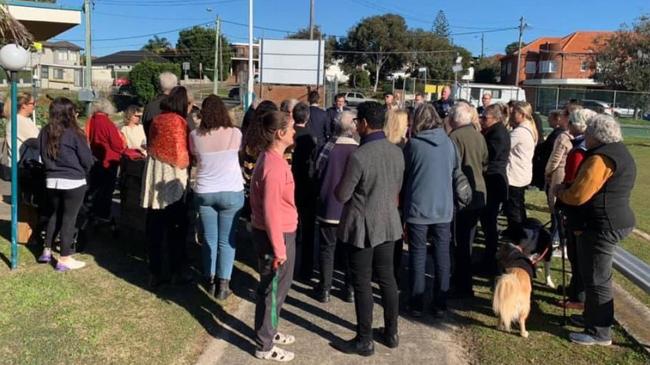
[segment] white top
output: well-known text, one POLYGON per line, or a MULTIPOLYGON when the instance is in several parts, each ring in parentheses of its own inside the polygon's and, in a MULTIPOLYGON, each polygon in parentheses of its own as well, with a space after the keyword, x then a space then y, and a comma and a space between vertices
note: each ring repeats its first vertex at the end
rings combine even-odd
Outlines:
POLYGON ((128 126, 126 125, 121 128, 120 131, 125 138, 127 143, 127 147, 131 149, 136 149, 140 150, 144 152, 146 145, 146 137, 144 129, 141 124, 138 124, 134 126, 128 126))
POLYGON ((509 185, 516 187, 524 187, 530 184, 532 180, 532 174, 533 166, 532 162, 536 143, 532 131, 529 126, 522 124, 510 131, 511 145, 507 169, 507 176, 509 185))
POLYGON ((198 167, 196 176, 195 189, 196 193, 238 192, 243 190, 243 178, 241 169, 239 163, 239 157, 238 153, 241 147, 242 133, 238 128, 221 128, 211 131, 204 135, 200 135, 196 129, 190 133, 190 151, 196 158, 198 167))
POLYGON ((162 209, 184 198, 188 179, 188 168, 182 169, 161 161, 155 159, 149 155, 146 164, 143 178, 141 196, 141 205, 143 208, 162 209))
MULTIPOLYGON (((17 135, 17 149, 19 152, 17 158, 18 161, 20 157, 20 150, 24 142, 30 139, 34 138, 38 138, 39 133, 39 129, 31 119, 31 118, 23 116, 19 114, 17 116, 17 124, 18 128, 17 135)), ((11 123, 8 118, 6 125, 6 135, 5 137, 8 144, 9 150, 9 156, 11 156, 11 123)))
POLYGON ((48 189, 67 190, 71 190, 86 185, 86 179, 75 179, 53 178, 46 178, 46 188, 48 189))

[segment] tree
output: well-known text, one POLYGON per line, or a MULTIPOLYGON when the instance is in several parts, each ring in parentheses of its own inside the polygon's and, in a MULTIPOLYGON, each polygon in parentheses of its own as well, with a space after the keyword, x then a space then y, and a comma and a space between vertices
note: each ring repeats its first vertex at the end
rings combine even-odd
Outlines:
POLYGON ((401 69, 406 59, 405 53, 396 53, 407 51, 408 39, 408 33, 405 21, 401 16, 393 14, 380 15, 362 19, 360 23, 348 31, 347 37, 339 45, 339 50, 345 62, 353 66, 365 66, 374 71, 374 92, 376 92, 381 76, 385 76, 386 70, 401 69))
POLYGON ((434 21, 433 28, 432 30, 436 36, 447 39, 449 39, 450 33, 450 27, 447 19, 445 14, 443 10, 439 10, 434 21))
MULTIPOLYGON (((509 44, 505 47, 505 51, 507 55, 511 55, 518 51, 519 46, 519 42, 516 41, 509 44)), ((522 48, 524 46, 523 42, 522 44, 522 48)))
MULTIPOLYGON (((192 78, 198 78, 202 76, 200 70, 200 64, 203 68, 203 74, 213 80, 213 72, 208 71, 214 68, 215 50, 215 29, 200 26, 196 26, 188 30, 184 30, 179 33, 179 37, 176 46, 175 54, 167 58, 173 58, 175 62, 190 62, 189 76, 192 78)), ((220 69, 223 80, 229 76, 232 53, 230 44, 226 37, 222 34, 220 38, 221 50, 222 55, 220 69)))
POLYGON ((357 89, 368 89, 371 85, 368 73, 367 71, 359 69, 355 69, 350 73, 348 81, 348 86, 357 89))
POLYGON ((464 68, 468 66, 471 56, 470 52, 461 47, 451 45, 448 39, 439 36, 433 32, 425 31, 421 29, 416 29, 409 32, 411 41, 408 48, 415 51, 410 57, 410 62, 412 75, 417 77, 419 73, 418 69, 422 67, 427 67, 427 79, 439 82, 447 82, 454 79, 454 74, 452 70, 452 66, 455 62, 456 56, 462 56, 464 68))
POLYGON ((143 50, 147 50, 154 53, 159 54, 171 51, 171 44, 167 38, 163 37, 162 38, 155 35, 153 38, 149 39, 146 45, 142 47, 143 50))
MULTIPOLYGON (((286 37, 288 39, 306 39, 306 40, 310 39, 310 30, 311 29, 309 27, 301 28, 296 32, 291 34, 286 37)), ((316 40, 320 38, 322 34, 321 30, 319 25, 315 25, 314 28, 314 32, 313 39, 316 40)))
POLYGON ((0 44, 6 44, 14 42, 25 48, 29 48, 33 42, 33 37, 23 24, 15 19, 8 11, 6 7, 0 5, 0 44))
POLYGON ((474 81, 478 83, 496 83, 497 79, 500 75, 500 62, 498 56, 483 57, 475 66, 475 74, 474 81))
POLYGON ((178 64, 168 63, 156 63, 149 61, 144 61, 135 65, 129 74, 129 80, 131 81, 131 85, 140 101, 144 103, 151 101, 156 95, 160 93, 158 77, 160 73, 168 71, 180 76, 180 67, 178 64))
MULTIPOLYGON (((334 61, 335 56, 334 52, 337 48, 337 42, 336 37, 332 36, 327 36, 321 32, 320 26, 316 25, 314 27, 313 39, 318 40, 322 36, 325 43, 325 52, 324 59, 325 66, 331 65, 334 61)), ((286 37, 288 39, 299 39, 310 40, 310 31, 309 27, 305 27, 307 28, 302 28, 286 37)))

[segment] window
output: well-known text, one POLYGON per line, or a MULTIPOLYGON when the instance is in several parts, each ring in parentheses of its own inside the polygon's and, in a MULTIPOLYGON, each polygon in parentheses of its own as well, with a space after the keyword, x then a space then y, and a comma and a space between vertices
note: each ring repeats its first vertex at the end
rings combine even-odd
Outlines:
POLYGON ((56 50, 57 60, 60 61, 67 61, 68 59, 68 54, 67 50, 58 50, 57 52, 56 50))
POLYGON ((507 75, 510 75, 512 71, 512 64, 513 63, 509 62, 508 61, 506 71, 507 75))
POLYGON ((526 62, 525 70, 526 74, 534 74, 536 73, 537 63, 534 61, 530 61, 526 62))
POLYGON ((488 91, 491 95, 493 99, 501 99, 501 94, 502 90, 500 89, 484 89, 483 91, 484 95, 488 91))
POLYGON ((69 57, 70 61, 76 62, 78 57, 77 58, 77 54, 73 52, 70 52, 69 57))
POLYGON ((471 88, 470 93, 470 100, 477 100, 481 98, 481 89, 479 88, 471 88))
POLYGON ((41 79, 49 79, 49 67, 47 66, 41 66, 41 79))
POLYGON ((54 69, 53 72, 53 79, 62 80, 64 79, 64 70, 62 69, 54 69))
POLYGON ((540 64, 540 73, 553 73, 557 72, 557 62, 555 61, 541 61, 540 64))

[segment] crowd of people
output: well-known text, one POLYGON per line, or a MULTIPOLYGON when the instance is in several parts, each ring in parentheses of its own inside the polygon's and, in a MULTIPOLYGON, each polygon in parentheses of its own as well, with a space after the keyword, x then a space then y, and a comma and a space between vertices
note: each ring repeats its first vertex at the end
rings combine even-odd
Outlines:
POLYGON ((256 297, 255 323, 256 358, 289 362, 295 355, 281 347, 293 343, 296 337, 277 331, 278 315, 295 277, 309 284, 317 273, 314 297, 325 304, 332 298, 334 268, 344 271, 341 299, 354 304, 357 321, 355 337, 336 346, 343 352, 368 356, 374 354, 372 280, 380 286, 385 323, 379 340, 390 348, 398 347, 399 283, 405 283, 408 315, 418 318, 428 311, 438 319, 446 315, 449 297, 472 300, 472 276, 479 271, 494 278, 500 271, 495 255, 499 241, 520 237, 527 219, 524 194, 533 181, 533 165, 543 143, 548 152, 544 162, 544 185, 557 237, 566 239, 572 271, 568 300, 557 304, 584 311, 584 315, 573 317, 586 331, 571 334, 571 341, 583 344, 609 344, 613 319, 611 276, 613 247, 632 230, 635 221, 628 202, 635 176, 635 163, 622 141, 619 124, 610 116, 592 112, 573 102, 548 116, 553 131, 545 140, 529 103, 492 104, 490 94, 485 94, 478 109, 465 100, 453 100, 449 86, 443 89, 441 99, 429 104, 419 92, 408 109, 392 94, 386 94, 385 103, 365 102, 353 110, 347 107, 344 94, 336 95, 333 107, 321 110, 319 92, 309 92, 306 103, 291 99, 277 105, 268 99, 254 104, 246 113, 239 129, 218 95, 207 96, 197 114, 190 93, 169 73, 160 74, 161 95, 141 109, 134 106, 125 109, 124 126, 119 130, 110 118, 114 111, 109 102, 97 101, 84 130, 79 126, 74 103, 63 97, 51 101, 48 122, 39 133, 28 119, 35 100, 28 94, 19 96, 19 144, 36 149, 44 166, 47 205, 45 242, 39 262, 51 262, 56 236, 61 252, 55 263, 58 271, 81 269, 86 264, 73 258, 73 237, 76 219, 83 202, 90 199, 94 218, 111 219, 110 205, 120 162, 124 157, 145 159, 140 205, 147 210, 148 259, 153 289, 170 281, 181 284, 191 281, 185 249, 188 212, 197 212, 201 235, 203 277, 207 293, 222 301, 231 294, 230 281, 238 243, 236 234, 240 218, 249 221, 260 276, 256 297), (472 262, 472 250, 480 220, 486 246, 479 263, 472 262), (429 252, 433 259, 434 275, 433 293, 426 293, 425 265, 429 252), (507 217, 507 229, 499 234, 498 217, 501 212, 507 217), (400 276, 403 266, 409 267, 407 279, 400 276), (406 242, 408 261, 402 263, 406 242))

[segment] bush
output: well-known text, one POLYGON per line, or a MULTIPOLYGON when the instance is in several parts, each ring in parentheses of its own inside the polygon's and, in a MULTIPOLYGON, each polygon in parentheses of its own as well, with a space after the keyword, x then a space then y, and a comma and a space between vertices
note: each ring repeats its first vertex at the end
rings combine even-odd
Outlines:
POLYGON ((351 88, 360 89, 367 89, 371 87, 369 75, 367 71, 363 70, 353 70, 349 77, 348 84, 351 88))
POLYGON ((146 103, 154 99, 160 92, 160 88, 158 80, 159 74, 166 71, 171 72, 180 77, 181 70, 179 64, 165 63, 156 63, 149 61, 144 61, 135 65, 129 74, 129 79, 138 99, 143 103, 146 103))

